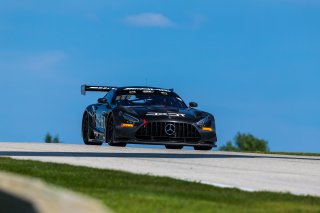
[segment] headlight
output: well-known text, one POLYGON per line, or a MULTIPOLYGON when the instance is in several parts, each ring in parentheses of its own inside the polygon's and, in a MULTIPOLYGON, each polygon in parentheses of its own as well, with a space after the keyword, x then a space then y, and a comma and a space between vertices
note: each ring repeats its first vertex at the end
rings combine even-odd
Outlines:
POLYGON ((197 125, 201 127, 206 126, 211 126, 211 118, 208 116, 210 115, 207 116, 196 123, 197 125))
POLYGON ((130 115, 126 113, 122 113, 122 116, 125 121, 128 121, 132 123, 138 123, 139 121, 139 119, 134 117, 135 116, 130 115))

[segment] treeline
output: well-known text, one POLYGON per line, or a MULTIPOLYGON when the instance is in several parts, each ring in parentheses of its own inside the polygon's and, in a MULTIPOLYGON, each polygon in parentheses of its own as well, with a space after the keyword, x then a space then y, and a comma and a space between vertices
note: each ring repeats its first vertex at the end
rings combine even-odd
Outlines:
POLYGON ((58 135, 54 136, 54 137, 49 133, 47 133, 44 139, 44 142, 47 143, 60 143, 60 140, 58 135))
POLYGON ((270 152, 270 150, 268 146, 268 142, 265 140, 257 138, 251 134, 249 134, 237 133, 233 141, 229 141, 224 145, 219 148, 219 150, 224 151, 232 151, 251 152, 270 152))

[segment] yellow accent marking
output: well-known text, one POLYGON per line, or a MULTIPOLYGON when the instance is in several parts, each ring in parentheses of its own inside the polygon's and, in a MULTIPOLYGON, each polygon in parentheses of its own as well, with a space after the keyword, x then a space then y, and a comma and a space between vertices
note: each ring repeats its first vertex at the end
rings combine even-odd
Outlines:
POLYGON ((121 127, 134 127, 134 124, 121 123, 121 127))
POLYGON ((210 127, 202 127, 202 130, 205 131, 212 131, 212 128, 210 127))

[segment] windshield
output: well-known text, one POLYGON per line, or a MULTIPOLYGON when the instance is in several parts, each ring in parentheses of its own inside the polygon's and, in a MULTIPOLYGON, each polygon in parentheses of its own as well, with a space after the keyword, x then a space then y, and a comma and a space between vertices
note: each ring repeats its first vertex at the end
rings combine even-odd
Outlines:
POLYGON ((168 107, 187 108, 186 104, 183 101, 183 100, 174 93, 170 92, 148 91, 118 91, 114 97, 112 103, 113 104, 119 106, 151 106, 168 107))

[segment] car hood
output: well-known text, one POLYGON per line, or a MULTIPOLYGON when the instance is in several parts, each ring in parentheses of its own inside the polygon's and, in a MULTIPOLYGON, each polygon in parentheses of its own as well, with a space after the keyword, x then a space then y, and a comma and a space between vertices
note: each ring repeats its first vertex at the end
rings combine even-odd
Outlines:
POLYGON ((146 107, 138 106, 122 106, 118 108, 124 112, 130 113, 130 114, 139 118, 142 119, 144 118, 148 120, 169 120, 173 121, 190 122, 196 122, 200 120, 207 115, 208 115, 208 113, 191 108, 180 108, 174 107, 152 106, 144 106, 146 107))

